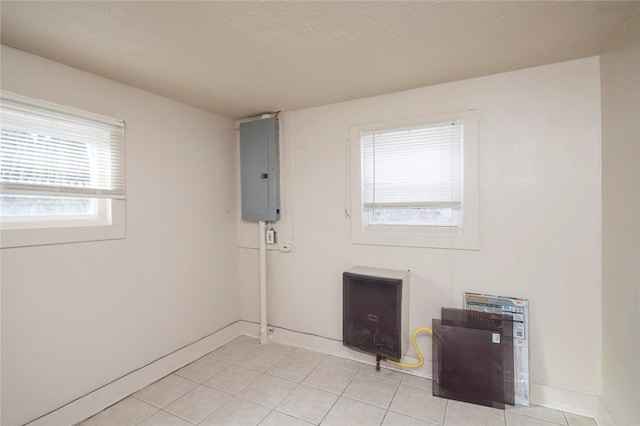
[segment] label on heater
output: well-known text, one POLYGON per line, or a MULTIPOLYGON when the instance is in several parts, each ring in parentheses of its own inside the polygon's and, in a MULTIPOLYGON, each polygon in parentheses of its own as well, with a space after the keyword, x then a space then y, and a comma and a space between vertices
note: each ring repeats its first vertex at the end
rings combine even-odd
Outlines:
POLYGON ((500 334, 498 333, 492 333, 492 342, 495 343, 500 343, 500 334))

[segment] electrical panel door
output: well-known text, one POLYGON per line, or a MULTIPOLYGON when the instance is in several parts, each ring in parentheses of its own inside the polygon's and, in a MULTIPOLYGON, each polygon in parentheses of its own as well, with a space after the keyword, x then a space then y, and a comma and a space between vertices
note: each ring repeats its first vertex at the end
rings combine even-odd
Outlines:
POLYGON ((241 123, 240 128, 241 185, 242 211, 242 220, 251 221, 274 221, 279 219, 279 142, 278 137, 279 133, 277 118, 270 117, 263 119, 241 123))

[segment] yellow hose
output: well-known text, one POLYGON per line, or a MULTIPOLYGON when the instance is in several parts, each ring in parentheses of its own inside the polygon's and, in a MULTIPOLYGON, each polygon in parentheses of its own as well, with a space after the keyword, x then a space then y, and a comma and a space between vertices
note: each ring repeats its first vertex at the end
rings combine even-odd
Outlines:
POLYGON ((401 367, 410 368, 417 368, 423 365, 424 362, 424 358, 420 351, 416 341, 416 336, 421 332, 425 332, 431 335, 433 334, 432 329, 425 327, 420 327, 413 332, 411 339, 413 346, 418 357, 419 361, 413 364, 408 364, 394 361, 390 360, 385 360, 390 363, 401 367))

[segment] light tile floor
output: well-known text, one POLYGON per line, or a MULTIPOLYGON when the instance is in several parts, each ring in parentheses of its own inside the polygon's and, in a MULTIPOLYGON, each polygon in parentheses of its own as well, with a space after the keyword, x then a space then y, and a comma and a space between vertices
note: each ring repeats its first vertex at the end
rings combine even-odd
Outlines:
POLYGON ((338 425, 431 426, 435 425, 454 426, 596 426, 593 419, 537 406, 513 408, 501 410, 432 397, 430 380, 385 369, 378 373, 373 366, 303 349, 275 343, 260 346, 257 339, 241 336, 214 351, 139 391, 81 423, 80 426, 117 426, 264 425, 282 426, 311 425, 338 425))

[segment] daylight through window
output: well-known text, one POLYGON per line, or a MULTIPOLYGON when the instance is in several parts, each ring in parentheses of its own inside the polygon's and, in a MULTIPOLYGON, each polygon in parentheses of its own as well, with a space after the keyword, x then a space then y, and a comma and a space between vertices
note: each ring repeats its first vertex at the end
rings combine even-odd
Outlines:
POLYGON ((458 120, 417 127, 363 133, 361 137, 362 169, 362 203, 368 224, 444 226, 454 227, 459 225, 462 211, 463 181, 463 122, 458 120))
POLYGON ((124 165, 124 123, 118 120, 2 92, 1 98, 0 171, 1 192, 0 197, 0 212, 2 229, 111 225, 111 204, 113 200, 125 200, 124 165))
POLYGON ((350 217, 353 244, 360 244, 476 250, 479 246, 479 133, 478 111, 471 110, 452 114, 419 117, 350 127, 350 217))

